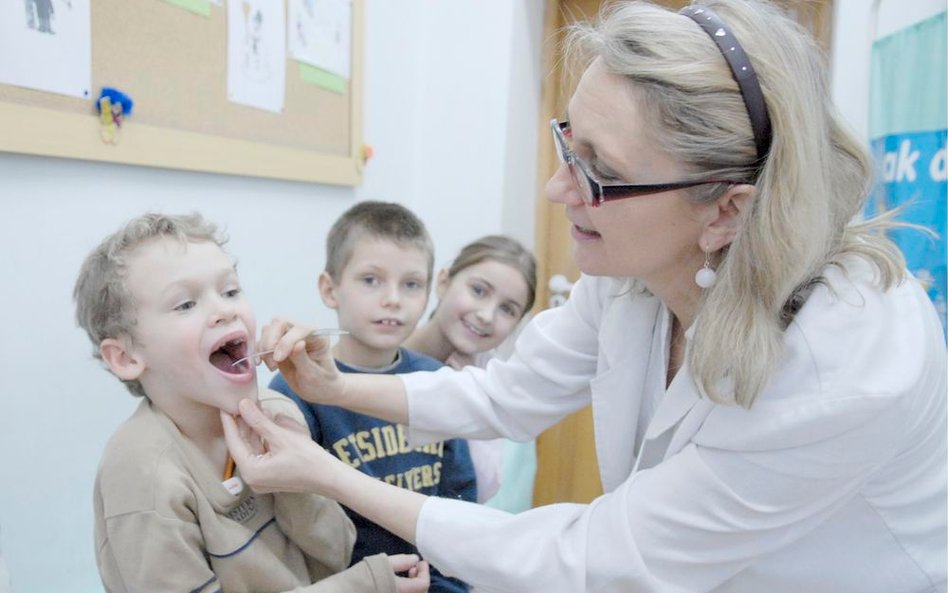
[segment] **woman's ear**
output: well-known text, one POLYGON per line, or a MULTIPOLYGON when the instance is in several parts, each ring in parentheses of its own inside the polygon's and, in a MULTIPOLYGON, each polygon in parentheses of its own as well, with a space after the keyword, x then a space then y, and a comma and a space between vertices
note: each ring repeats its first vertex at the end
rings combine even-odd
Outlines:
POLYGON ((99 349, 100 355, 112 373, 124 381, 129 381, 138 379, 144 370, 144 361, 132 351, 127 342, 127 338, 107 338, 101 342, 99 349))
POLYGON ((331 276, 328 272, 324 271, 320 274, 318 281, 318 290, 323 303, 328 307, 333 310, 337 309, 338 303, 335 294, 335 284, 331 276))
POLYGON ((752 205, 756 190, 755 186, 748 184, 738 184, 729 187, 727 191, 710 205, 711 206, 709 219, 700 238, 700 244, 706 251, 715 252, 730 244, 743 226, 747 214, 752 205))
POLYGON ((449 272, 447 268, 442 268, 439 272, 437 277, 435 291, 439 301, 442 299, 450 283, 449 272))

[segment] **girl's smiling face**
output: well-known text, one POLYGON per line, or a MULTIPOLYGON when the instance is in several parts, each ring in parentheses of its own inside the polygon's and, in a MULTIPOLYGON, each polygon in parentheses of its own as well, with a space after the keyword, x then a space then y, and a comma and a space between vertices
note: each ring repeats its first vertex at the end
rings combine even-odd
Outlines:
POLYGON ((492 260, 486 260, 465 268, 449 279, 446 269, 439 274, 437 290, 439 303, 434 319, 443 335, 458 353, 469 355, 490 350, 499 346, 514 329, 524 314, 528 295, 528 286, 520 271, 510 265, 492 260))

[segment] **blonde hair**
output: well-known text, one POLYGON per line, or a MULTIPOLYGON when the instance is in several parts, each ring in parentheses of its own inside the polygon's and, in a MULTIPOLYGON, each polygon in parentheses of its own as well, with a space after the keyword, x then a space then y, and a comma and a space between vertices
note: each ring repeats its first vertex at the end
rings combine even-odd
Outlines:
MULTIPOLYGON (((737 83, 714 41, 692 19, 645 2, 624 2, 607 8, 596 25, 576 25, 568 35, 569 56, 587 62, 598 58, 608 71, 629 80, 646 116, 646 133, 658 148, 691 169, 695 177, 707 176, 737 181, 752 180, 757 190, 738 237, 720 254, 717 283, 705 292, 687 357, 695 380, 712 401, 750 407, 771 378, 782 352, 783 331, 827 265, 841 266, 849 256, 858 255, 876 264, 880 286, 886 289, 903 278, 904 261, 899 250, 880 232, 892 224, 881 218, 853 224, 852 219, 860 213, 871 185, 873 169, 867 150, 841 123, 828 94, 823 54, 811 36, 772 3, 749 0, 709 0, 700 4, 715 11, 742 45, 756 70, 771 119, 774 140, 764 163, 758 165, 751 126, 737 83)), ((724 195, 726 184, 691 190, 695 201, 710 201, 724 195)))
MULTIPOLYGON (((191 242, 212 242, 222 247, 228 239, 219 233, 215 225, 205 220, 197 213, 182 216, 148 213, 128 221, 121 229, 105 238, 85 259, 81 267, 72 295, 76 305, 76 323, 85 330, 93 346, 93 356, 101 360, 100 345, 104 339, 124 337, 134 339, 133 330, 136 323, 136 304, 126 285, 128 274, 128 257, 138 246, 160 237, 172 238, 184 244, 191 242)), ((123 381, 129 391, 138 396, 146 395, 139 381, 123 381)))
POLYGON ((537 267, 534 255, 517 241, 509 237, 498 235, 489 235, 470 243, 464 247, 448 269, 447 273, 449 279, 453 279, 457 274, 469 267, 487 261, 494 261, 505 264, 517 270, 521 275, 527 287, 527 297, 521 316, 531 310, 535 301, 537 281, 537 267))

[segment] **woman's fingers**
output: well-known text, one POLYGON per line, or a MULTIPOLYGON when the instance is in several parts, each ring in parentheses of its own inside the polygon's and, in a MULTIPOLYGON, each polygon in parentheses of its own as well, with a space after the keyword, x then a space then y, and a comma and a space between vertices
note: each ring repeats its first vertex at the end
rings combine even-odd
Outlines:
POLYGON ((232 457, 237 461, 250 458, 257 454, 253 449, 249 433, 243 430, 238 425, 238 420, 225 411, 221 410, 220 415, 224 432, 225 440, 232 457))
POLYGON ((259 461, 259 457, 267 452, 263 442, 268 442, 268 437, 276 438, 273 429, 277 426, 252 400, 244 399, 239 404, 239 410, 240 416, 236 418, 225 412, 221 411, 221 418, 226 443, 231 454, 244 474, 248 473, 252 464, 259 461))
POLYGON ((280 362, 284 360, 293 353, 306 350, 306 341, 312 333, 313 328, 308 326, 294 324, 288 327, 277 343, 274 348, 273 357, 275 362, 280 362))
POLYGON ((305 347, 305 341, 312 332, 311 327, 295 323, 287 319, 276 317, 261 330, 261 336, 257 345, 257 351, 270 350, 274 352, 262 356, 261 360, 267 365, 270 370, 275 370, 280 362, 284 360, 297 347, 305 347))
POLYGON ((272 419, 274 423, 283 428, 294 431, 305 436, 310 436, 309 429, 298 421, 293 418, 281 413, 277 413, 272 419))
POLYGON ((416 566, 420 560, 419 556, 414 554, 394 554, 387 557, 394 572, 399 573, 408 571, 416 566))
POLYGON ((276 421, 270 419, 253 400, 245 399, 238 404, 240 416, 235 418, 228 415, 221 416, 228 448, 240 471, 240 478, 256 492, 306 492, 321 493, 322 482, 313 479, 313 468, 323 468, 316 476, 324 477, 332 473, 332 463, 338 461, 312 441, 308 430, 293 419, 278 415, 276 421))
POLYGON ((275 426, 271 419, 250 399, 244 399, 239 402, 239 410, 241 419, 253 430, 253 432, 265 440, 273 436, 273 427, 275 426))

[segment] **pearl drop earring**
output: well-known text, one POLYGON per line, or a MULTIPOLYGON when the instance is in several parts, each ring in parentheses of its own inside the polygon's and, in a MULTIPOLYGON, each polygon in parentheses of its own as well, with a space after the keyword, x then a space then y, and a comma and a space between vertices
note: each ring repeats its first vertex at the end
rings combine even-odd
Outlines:
POLYGON ((703 267, 696 272, 695 277, 695 283, 700 287, 704 289, 710 288, 715 284, 717 277, 715 270, 711 268, 710 261, 710 254, 707 250, 704 255, 706 255, 703 267))

